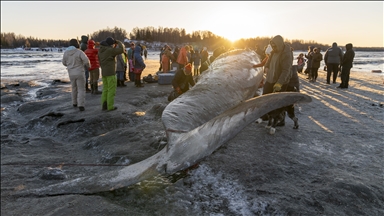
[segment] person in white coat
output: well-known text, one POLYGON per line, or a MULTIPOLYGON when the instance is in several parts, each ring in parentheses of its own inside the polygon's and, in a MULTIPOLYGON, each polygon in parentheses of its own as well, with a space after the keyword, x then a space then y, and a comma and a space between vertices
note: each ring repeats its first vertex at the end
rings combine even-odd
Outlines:
POLYGON ((71 83, 72 97, 72 101, 73 107, 79 107, 79 111, 84 111, 85 99, 85 94, 86 94, 84 86, 86 81, 85 78, 85 67, 89 68, 90 64, 89 59, 83 51, 79 49, 80 47, 79 41, 76 39, 70 39, 69 46, 66 50, 63 55, 62 64, 67 67, 68 75, 69 73, 69 78, 71 83))

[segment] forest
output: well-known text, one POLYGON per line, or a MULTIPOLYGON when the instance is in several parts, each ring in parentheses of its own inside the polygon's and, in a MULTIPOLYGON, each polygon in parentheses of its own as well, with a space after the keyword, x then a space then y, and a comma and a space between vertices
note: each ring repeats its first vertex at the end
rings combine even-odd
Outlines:
MULTIPOLYGON (((91 34, 87 34, 88 38, 93 40, 99 42, 110 36, 118 40, 123 41, 126 39, 139 41, 143 41, 148 44, 155 42, 167 43, 176 45, 189 44, 195 47, 208 47, 209 50, 213 50, 221 46, 229 48, 238 48, 263 49, 263 47, 267 46, 272 37, 260 37, 241 39, 232 43, 232 42, 223 37, 216 35, 209 31, 194 31, 188 35, 185 29, 181 28, 154 27, 134 28, 128 33, 125 29, 117 27, 112 28, 108 28, 96 31, 91 34)), ((13 32, 9 33, 5 33, 1 32, 1 49, 9 49, 21 47, 26 48, 37 47, 42 49, 48 47, 68 47, 69 41, 70 39, 57 40, 49 39, 42 39, 30 36, 17 35, 13 32)), ((325 44, 321 44, 314 41, 292 40, 288 40, 284 40, 295 50, 307 50, 309 46, 319 47, 323 52, 331 45, 325 44)), ((354 47, 355 50, 362 51, 368 50, 371 51, 383 51, 384 48, 358 47, 354 47)), ((81 35, 75 36, 80 42, 81 35)), ((147 48, 157 48, 150 45, 147 45, 147 48)))

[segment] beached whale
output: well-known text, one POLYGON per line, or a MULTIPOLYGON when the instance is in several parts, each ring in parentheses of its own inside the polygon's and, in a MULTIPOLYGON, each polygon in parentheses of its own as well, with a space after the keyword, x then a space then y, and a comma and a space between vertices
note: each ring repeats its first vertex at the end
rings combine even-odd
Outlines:
POLYGON ((144 160, 121 169, 88 177, 83 177, 47 186, 43 188, 25 190, 16 192, 19 196, 32 195, 42 196, 49 195, 72 194, 90 194, 98 192, 114 190, 134 184, 158 175, 169 175, 194 165, 239 133, 243 128, 266 113, 275 109, 295 103, 310 102, 311 97, 297 92, 275 93, 263 96, 254 97, 263 75, 261 68, 251 67, 261 61, 255 52, 248 50, 234 50, 222 54, 210 65, 208 70, 202 74, 197 84, 187 92, 183 94, 170 103, 163 111, 162 118, 168 140, 167 146, 154 155, 144 160))

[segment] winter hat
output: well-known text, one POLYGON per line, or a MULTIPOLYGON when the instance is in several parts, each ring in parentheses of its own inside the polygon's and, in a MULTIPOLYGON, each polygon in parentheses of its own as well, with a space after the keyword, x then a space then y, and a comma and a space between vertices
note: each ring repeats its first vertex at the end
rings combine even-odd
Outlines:
POLYGON ((185 70, 191 71, 192 70, 192 66, 189 62, 186 66, 185 64, 185 70))
POLYGON ((109 37, 106 39, 106 43, 111 46, 111 45, 115 44, 115 39, 111 38, 113 37, 109 37))
POLYGON ((73 47, 79 48, 80 47, 79 42, 77 39, 72 39, 69 41, 69 45, 71 46, 75 46, 73 47))

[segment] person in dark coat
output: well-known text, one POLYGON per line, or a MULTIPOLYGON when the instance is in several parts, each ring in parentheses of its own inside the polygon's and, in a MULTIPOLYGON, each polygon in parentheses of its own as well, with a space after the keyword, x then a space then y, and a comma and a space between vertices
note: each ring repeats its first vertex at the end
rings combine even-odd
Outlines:
POLYGON ((343 57, 341 64, 342 69, 341 70, 341 84, 337 87, 343 89, 349 88, 348 87, 349 79, 350 75, 350 71, 353 66, 353 62, 355 54, 355 53, 352 48, 353 48, 353 45, 351 43, 347 43, 349 44, 346 44, 346 52, 343 57))
POLYGON ((338 47, 336 42, 334 42, 331 47, 326 50, 324 57, 324 61, 327 67, 327 84, 330 84, 330 78, 333 71, 333 83, 336 83, 337 76, 339 68, 340 62, 341 62, 343 58, 343 54, 342 50, 338 47))
POLYGON ((318 76, 318 70, 320 66, 320 63, 323 59, 323 57, 321 53, 320 52, 320 48, 315 47, 312 54, 312 59, 310 77, 309 81, 312 82, 316 82, 316 80, 318 76))
MULTIPOLYGON (((88 36, 84 35, 81 36, 81 41, 80 48, 84 53, 88 46, 88 36)), ((89 72, 88 68, 85 68, 85 81, 86 81, 85 85, 86 93, 88 93, 92 91, 89 88, 89 72)))
POLYGON ((192 65, 189 63, 182 68, 178 69, 173 80, 172 81, 172 85, 175 91, 180 95, 184 93, 189 90, 190 85, 193 86, 195 85, 192 74, 192 65))
POLYGON ((276 35, 270 42, 270 44, 273 50, 265 66, 265 70, 267 75, 265 84, 263 88, 263 95, 275 92, 281 92, 285 91, 291 77, 291 71, 293 60, 293 55, 289 44, 285 43, 283 39, 280 35, 276 35))
POLYGON ((207 61, 209 56, 209 54, 207 50, 207 47, 204 47, 202 51, 200 52, 201 56, 201 63, 203 63, 207 61))
MULTIPOLYGON (((292 74, 286 90, 288 92, 300 92, 300 85, 297 68, 297 65, 292 66, 291 72, 292 74)), ((298 128, 298 119, 295 115, 294 103, 293 105, 286 106, 285 109, 289 118, 290 118, 294 121, 294 125, 295 124, 293 128, 296 129, 298 128)), ((285 125, 285 118, 284 120, 277 126, 281 126, 285 125)))
POLYGON ((205 62, 201 61, 201 65, 199 69, 200 70, 200 74, 201 74, 208 69, 210 65, 217 57, 223 53, 227 52, 226 51, 224 47, 219 47, 215 49, 212 55, 212 56, 209 57, 205 62))
MULTIPOLYGON (((263 87, 263 95, 278 92, 282 92, 287 91, 288 84, 289 84, 293 73, 292 72, 293 54, 292 49, 289 44, 285 43, 283 37, 278 35, 273 37, 270 43, 272 51, 265 66, 265 71, 267 75, 265 83, 263 87)), ((283 112, 284 115, 281 121, 277 126, 285 126, 285 110, 288 108, 286 107, 269 112, 268 115, 270 118, 279 112, 283 112)), ((295 116, 293 120, 295 123, 295 129, 297 124, 297 119, 295 116)), ((297 77, 297 71, 295 71, 296 75, 297 77)))

